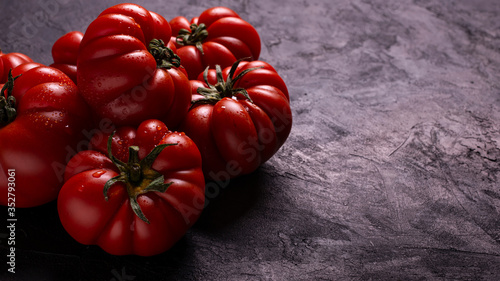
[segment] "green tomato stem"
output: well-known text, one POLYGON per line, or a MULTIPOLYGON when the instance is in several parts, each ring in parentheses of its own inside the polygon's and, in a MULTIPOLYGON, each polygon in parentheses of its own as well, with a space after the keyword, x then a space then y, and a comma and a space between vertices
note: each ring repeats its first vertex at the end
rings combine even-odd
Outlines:
POLYGON ((198 25, 194 23, 190 25, 190 30, 184 29, 179 29, 179 35, 175 38, 178 45, 185 46, 192 45, 196 47, 200 51, 203 56, 204 54, 202 44, 204 40, 208 37, 208 32, 206 29, 206 24, 202 23, 198 25))
POLYGON ((234 75, 238 66, 240 62, 247 58, 243 58, 238 60, 233 64, 227 78, 225 82, 224 80, 222 70, 220 65, 216 65, 216 72, 217 84, 211 85, 208 81, 208 73, 209 67, 206 68, 203 74, 204 80, 208 86, 207 88, 199 87, 196 92, 205 98, 193 101, 192 102, 192 106, 199 103, 208 104, 214 104, 226 97, 232 98, 233 96, 241 94, 242 95, 251 102, 253 102, 245 88, 236 88, 234 87, 237 81, 241 79, 243 76, 252 71, 262 68, 262 67, 249 68, 241 72, 234 78, 234 75))
POLYGON ((103 192, 106 202, 108 199, 108 193, 111 186, 118 182, 124 183, 128 194, 131 207, 134 212, 140 219, 149 224, 150 223, 142 211, 137 200, 138 196, 150 192, 166 192, 167 188, 173 183, 164 183, 164 176, 152 168, 153 163, 160 153, 167 147, 175 144, 162 144, 157 146, 142 160, 139 159, 139 147, 135 146, 129 146, 129 159, 127 163, 121 161, 112 155, 111 147, 114 131, 108 139, 107 145, 109 157, 121 173, 118 176, 114 177, 107 181, 104 187, 103 192))
POLYGON ((14 85, 14 81, 22 75, 14 77, 12 75, 12 69, 10 69, 8 75, 8 79, 0 91, 0 128, 14 121, 17 115, 16 104, 16 100, 12 93, 14 85), (7 95, 4 93, 7 92, 7 95))
POLYGON ((174 53, 171 49, 167 47, 161 39, 152 39, 149 44, 148 49, 155 59, 157 64, 157 68, 170 69, 176 67, 180 67, 180 57, 174 53))

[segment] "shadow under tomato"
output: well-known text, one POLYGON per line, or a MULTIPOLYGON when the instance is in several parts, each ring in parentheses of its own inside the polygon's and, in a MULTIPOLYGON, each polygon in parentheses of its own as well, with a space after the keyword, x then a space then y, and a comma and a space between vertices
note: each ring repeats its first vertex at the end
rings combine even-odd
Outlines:
POLYGON ((16 208, 15 237, 15 242, 16 250, 20 250, 36 252, 47 254, 60 254, 58 255, 71 254, 83 250, 86 246, 78 243, 66 232, 60 222, 57 210, 57 202, 53 201, 40 206, 28 208, 16 208))
MULTIPOLYGON (((38 207, 16 210, 16 246, 17 262, 25 271, 22 275, 28 280, 35 276, 49 278, 43 280, 90 280, 100 275, 106 280, 110 280, 118 275, 133 276, 163 277, 167 276, 176 280, 189 279, 189 272, 185 269, 190 263, 190 258, 196 253, 196 243, 191 240, 198 232, 213 233, 219 233, 243 217, 249 211, 255 208, 262 196, 263 188, 263 172, 259 169, 252 173, 232 180, 226 185, 218 184, 219 188, 208 192, 208 203, 194 227, 194 231, 190 231, 184 236, 170 249, 164 253, 151 257, 127 256, 117 256, 109 255, 97 246, 89 246, 80 244, 69 235, 61 225, 57 211, 57 205, 56 201, 38 207), (32 264, 33 259, 38 262, 32 264)), ((7 207, 2 207, 1 209, 6 215, 7 207)), ((1 231, 3 239, 6 231, 1 231)), ((2 245, 6 245, 5 237, 2 245)), ((0 248, 6 251, 6 246, 0 248)))
POLYGON ((250 174, 231 179, 228 183, 220 182, 207 182, 206 187, 206 204, 204 209, 194 228, 203 231, 219 230, 233 223, 254 207, 258 201, 262 192, 262 173, 260 168, 250 174))

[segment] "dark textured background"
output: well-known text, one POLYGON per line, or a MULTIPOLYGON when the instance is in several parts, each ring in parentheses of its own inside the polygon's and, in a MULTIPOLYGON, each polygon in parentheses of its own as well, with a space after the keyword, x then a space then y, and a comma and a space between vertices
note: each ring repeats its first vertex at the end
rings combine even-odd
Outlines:
MULTIPOLYGON (((169 20, 177 15, 196 16, 209 7, 222 5, 230 7, 255 26, 262 38, 262 59, 272 64, 284 78, 290 90, 294 119, 291 135, 281 150, 255 173, 234 181, 212 198, 198 223, 176 246, 166 253, 150 258, 110 256, 98 248, 79 245, 60 226, 54 204, 18 211, 16 280, 411 280, 500 280, 500 6, 497 1, 384 0, 220 1, 135 1, 169 20)), ((85 31, 87 25, 104 9, 119 2, 52 0, 30 1, 0 0, 0 46, 4 52, 22 51, 40 63, 51 64, 50 50, 54 41, 70 30, 85 31)), ((2 276, 11 277, 2 261, 2 276)), ((6 240, 1 238, 4 256, 6 240)))

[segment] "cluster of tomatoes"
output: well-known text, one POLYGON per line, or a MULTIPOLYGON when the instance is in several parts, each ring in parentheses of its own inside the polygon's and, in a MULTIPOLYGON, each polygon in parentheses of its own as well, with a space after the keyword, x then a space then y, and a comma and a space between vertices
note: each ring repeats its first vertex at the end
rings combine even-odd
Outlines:
POLYGON ((56 199, 60 220, 67 232, 80 243, 98 245, 107 252, 117 255, 133 254, 147 256, 158 254, 168 250, 194 224, 204 207, 206 181, 225 181, 254 171, 280 148, 290 133, 292 118, 286 84, 271 65, 259 60, 261 44, 259 35, 254 27, 229 8, 221 7, 210 8, 190 21, 184 17, 176 17, 169 22, 160 15, 135 4, 119 4, 103 11, 88 27, 85 33, 74 31, 63 36, 54 43, 52 51, 54 64, 47 66, 35 62, 21 53, 0 54, 0 81, 3 85, 0 97, 0 203, 8 206, 8 198, 14 199, 16 207, 34 207, 56 199), (7 170, 16 172, 15 189, 7 189, 7 170))

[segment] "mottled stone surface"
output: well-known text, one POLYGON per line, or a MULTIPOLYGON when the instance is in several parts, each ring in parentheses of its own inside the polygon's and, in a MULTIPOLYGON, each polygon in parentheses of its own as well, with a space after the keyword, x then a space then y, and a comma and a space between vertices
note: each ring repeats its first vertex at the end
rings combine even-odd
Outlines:
MULTIPOLYGON (((167 253, 151 258, 109 256, 98 248, 79 245, 66 234, 58 221, 55 204, 18 211, 17 250, 17 274, 11 275, 2 270, 1 275, 20 280, 410 280, 500 280, 500 5, 494 0, 467 1, 405 0, 179 1, 135 1, 169 19, 179 15, 191 17, 212 6, 223 5, 232 8, 256 27, 262 38, 262 59, 272 64, 284 78, 290 90, 294 119, 291 135, 280 151, 252 175, 235 180, 227 187, 212 191, 213 197, 200 220, 178 244, 167 253)), ((0 46, 4 52, 22 51, 41 63, 51 64, 51 44, 67 31, 84 29, 104 9, 117 1, 73 1, 65 0, 13 1, 1 0, 0 46)), ((2 238, 2 254, 7 242, 2 238)))

